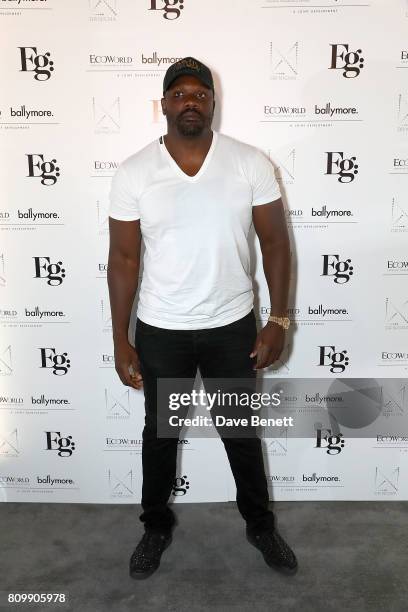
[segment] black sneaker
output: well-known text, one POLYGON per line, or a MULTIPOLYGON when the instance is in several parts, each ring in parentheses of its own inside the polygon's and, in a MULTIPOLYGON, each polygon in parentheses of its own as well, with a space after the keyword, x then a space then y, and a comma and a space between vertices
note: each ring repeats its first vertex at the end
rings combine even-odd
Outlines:
POLYGON ((135 579, 143 579, 148 577, 154 573, 158 568, 160 564, 160 559, 163 552, 170 544, 172 540, 172 535, 150 530, 146 530, 142 538, 133 553, 130 559, 129 570, 130 576, 135 579))
POLYGON ((248 541, 262 552, 265 562, 271 567, 283 573, 292 575, 296 573, 298 566, 296 557, 292 550, 276 530, 266 530, 259 534, 250 534, 247 530, 247 537, 248 541))

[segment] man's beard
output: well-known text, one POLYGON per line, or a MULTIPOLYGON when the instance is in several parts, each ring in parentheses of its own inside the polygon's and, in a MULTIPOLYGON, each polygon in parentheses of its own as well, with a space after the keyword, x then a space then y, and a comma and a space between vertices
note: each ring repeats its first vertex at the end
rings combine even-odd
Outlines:
POLYGON ((203 123, 177 123, 177 128, 179 132, 182 136, 189 137, 199 136, 203 131, 205 127, 203 123))
POLYGON ((203 132, 207 125, 211 125, 211 119, 207 120, 203 117, 197 113, 197 121, 185 121, 183 115, 177 118, 175 123, 178 130, 181 135, 187 137, 192 137, 199 136, 203 132))

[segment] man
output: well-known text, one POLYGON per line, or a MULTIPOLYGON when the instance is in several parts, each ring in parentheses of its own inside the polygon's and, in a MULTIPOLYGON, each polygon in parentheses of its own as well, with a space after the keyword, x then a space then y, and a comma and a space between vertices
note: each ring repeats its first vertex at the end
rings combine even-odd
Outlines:
MULTIPOLYGON (((146 530, 130 559, 130 576, 143 579, 158 569, 162 552, 171 542, 175 516, 167 504, 176 476, 177 439, 158 436, 157 428, 157 378, 195 378, 198 366, 203 379, 220 377, 251 378, 278 358, 283 348, 285 330, 290 322, 286 315, 289 284, 290 250, 284 211, 272 165, 256 148, 211 130, 215 104, 213 79, 210 70, 198 60, 189 56, 170 66, 164 77, 162 111, 167 120, 167 133, 124 161, 118 169, 112 181, 109 212, 110 242, 108 273, 116 370, 124 385, 144 390, 146 411, 142 452, 143 475, 141 520, 146 530), (271 297, 271 318, 258 334, 256 327, 247 235, 252 221, 260 242, 265 275, 271 297), (138 305, 134 349, 128 339, 130 314, 138 283, 141 237, 145 243, 144 267, 138 305)), ((261 551, 267 564, 285 573, 294 573, 298 567, 296 557, 275 528, 274 517, 268 506, 269 498, 260 438, 222 437, 237 489, 237 506, 245 521, 248 540, 261 551)))

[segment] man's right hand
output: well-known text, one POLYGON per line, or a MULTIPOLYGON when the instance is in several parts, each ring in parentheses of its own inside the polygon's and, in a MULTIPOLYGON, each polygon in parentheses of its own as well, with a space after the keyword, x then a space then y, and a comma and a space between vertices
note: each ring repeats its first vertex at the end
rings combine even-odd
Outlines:
POLYGON ((138 390, 143 389, 143 381, 140 369, 140 362, 136 350, 129 342, 124 340, 115 342, 114 347, 115 368, 118 375, 123 384, 138 390))

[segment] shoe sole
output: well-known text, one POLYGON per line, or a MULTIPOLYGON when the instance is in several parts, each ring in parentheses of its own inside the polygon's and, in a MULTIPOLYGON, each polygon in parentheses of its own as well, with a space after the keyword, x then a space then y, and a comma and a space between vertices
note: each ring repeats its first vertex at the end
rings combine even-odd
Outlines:
POLYGON ((294 568, 284 567, 286 566, 281 566, 269 561, 265 558, 265 556, 259 548, 254 540, 247 534, 247 539, 249 543, 253 545, 256 549, 260 551, 263 557, 266 564, 270 567, 285 575, 293 575, 297 573, 298 569, 298 565, 297 564, 294 568))
MULTIPOLYGON (((130 577, 136 580, 142 580, 147 578, 151 576, 160 566, 160 560, 159 563, 157 567, 149 570, 145 572, 135 572, 129 571, 129 573, 130 577)), ((172 542, 172 537, 170 537, 163 550, 163 551, 162 555, 164 552, 169 546, 172 542)))

